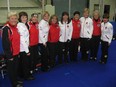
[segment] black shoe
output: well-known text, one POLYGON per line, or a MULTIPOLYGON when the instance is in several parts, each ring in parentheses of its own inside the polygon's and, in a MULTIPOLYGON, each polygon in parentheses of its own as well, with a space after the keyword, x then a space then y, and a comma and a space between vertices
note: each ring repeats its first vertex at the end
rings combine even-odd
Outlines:
POLYGON ((98 59, 95 57, 92 59, 95 61, 98 59))
POLYGON ((90 60, 93 60, 93 57, 90 57, 90 60))
POLYGON ((23 84, 23 81, 19 80, 16 82, 19 84, 23 84))
POLYGON ((19 84, 18 84, 14 87, 23 87, 23 85, 19 84))
POLYGON ((46 72, 50 71, 48 70, 50 69, 43 69, 42 67, 41 71, 46 72))
POLYGON ((49 71, 51 67, 49 66, 43 66, 45 67, 41 67, 41 71, 45 72, 49 71))
POLYGON ((32 76, 29 77, 24 79, 27 80, 34 80, 36 79, 32 76))
POLYGON ((98 62, 101 64, 106 64, 106 62, 101 60, 98 62))

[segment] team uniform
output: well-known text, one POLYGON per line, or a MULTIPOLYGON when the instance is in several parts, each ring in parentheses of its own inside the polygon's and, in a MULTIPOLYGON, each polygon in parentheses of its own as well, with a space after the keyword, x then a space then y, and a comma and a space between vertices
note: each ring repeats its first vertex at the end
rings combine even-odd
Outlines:
POLYGON ((79 47, 80 39, 80 35, 81 25, 80 20, 74 20, 73 18, 72 23, 73 29, 72 34, 72 38, 70 44, 70 60, 73 61, 77 61, 78 45, 79 47))
POLYGON ((107 61, 108 56, 108 52, 109 44, 111 44, 111 42, 113 35, 113 27, 111 23, 109 22, 105 23, 102 23, 101 26, 101 52, 102 50, 101 58, 101 62, 106 63, 107 61))
POLYGON ((41 66, 42 71, 47 71, 48 69, 48 49, 47 45, 48 39, 49 25, 48 22, 43 19, 42 19, 39 24, 38 26, 39 30, 39 44, 41 56, 41 58, 42 68, 41 66), (45 45, 46 43, 46 47, 45 45))
POLYGON ((90 52, 91 52, 90 59, 92 59, 96 60, 97 59, 97 55, 99 47, 101 34, 101 23, 100 19, 97 20, 93 19, 93 32, 92 37, 90 43, 91 41, 90 52))
POLYGON ((20 46, 20 36, 18 32, 17 25, 13 26, 9 23, 8 23, 3 27, 2 40, 3 48, 5 56, 7 60, 7 68, 10 80, 11 80, 12 87, 16 87, 18 84, 18 78, 17 80, 18 74, 18 70, 17 72, 18 68, 19 60, 20 46), (8 60, 12 58, 13 58, 13 60, 8 60))
POLYGON ((29 53, 29 32, 27 26, 23 23, 19 22, 17 25, 18 31, 20 35, 20 54, 19 67, 19 74, 21 78, 25 78, 25 79, 29 77, 30 75, 29 62, 29 56, 26 55, 29 53))
POLYGON ((36 70, 37 67, 35 66, 38 64, 39 60, 39 53, 38 55, 39 50, 38 50, 39 36, 38 38, 39 35, 38 22, 34 23, 31 21, 27 24, 29 24, 29 36, 30 34, 29 41, 30 39, 29 44, 30 55, 30 59, 31 65, 30 63, 31 67, 31 71, 33 71, 31 73, 36 70))
POLYGON ((89 50, 90 46, 90 39, 92 38, 93 28, 93 22, 91 18, 90 17, 86 18, 85 17, 81 17, 80 19, 81 23, 81 30, 80 34, 81 40, 81 48, 82 60, 87 61, 88 59, 89 50))
POLYGON ((48 37, 48 46, 49 52, 50 62, 50 66, 53 67, 54 66, 56 61, 55 60, 56 56, 58 52, 58 43, 60 35, 60 28, 58 24, 51 24, 50 27, 48 37))
POLYGON ((72 22, 68 23, 69 22, 62 22, 64 23, 59 22, 60 32, 59 45, 58 59, 58 62, 61 63, 62 63, 63 60, 62 59, 64 55, 64 62, 67 63, 68 63, 68 57, 69 45, 69 41, 71 41, 72 33, 72 22))

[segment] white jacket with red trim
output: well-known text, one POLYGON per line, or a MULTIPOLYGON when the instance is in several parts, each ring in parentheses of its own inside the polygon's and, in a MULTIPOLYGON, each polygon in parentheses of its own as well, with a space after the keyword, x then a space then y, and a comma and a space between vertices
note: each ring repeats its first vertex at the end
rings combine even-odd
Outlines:
POLYGON ((48 42, 48 37, 49 27, 49 23, 46 21, 42 19, 39 24, 38 26, 39 30, 39 43, 44 44, 46 44, 47 40, 48 42))
POLYGON ((80 37, 83 38, 92 38, 93 28, 93 22, 91 18, 90 17, 86 18, 85 17, 81 17, 80 19, 81 23, 81 28, 80 37))
POLYGON ((72 22, 71 22, 68 24, 67 22, 63 22, 63 25, 60 21, 59 23, 60 31, 60 36, 59 41, 62 42, 67 42, 67 40, 71 40, 72 36, 72 32, 73 28, 72 26, 72 22))
POLYGON ((110 45, 113 35, 113 27, 111 23, 109 22, 105 23, 102 23, 101 26, 101 40, 108 42, 110 45))
POLYGON ((20 22, 17 24, 18 31, 20 35, 20 52, 24 52, 23 51, 27 53, 29 52, 29 32, 25 24, 20 22))

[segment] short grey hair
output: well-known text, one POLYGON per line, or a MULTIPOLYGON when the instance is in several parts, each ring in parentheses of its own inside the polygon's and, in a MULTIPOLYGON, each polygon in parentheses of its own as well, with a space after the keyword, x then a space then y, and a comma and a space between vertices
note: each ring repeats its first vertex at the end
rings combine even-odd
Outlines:
POLYGON ((18 16, 17 12, 9 12, 7 16, 8 20, 11 16, 17 16, 18 18, 18 16))

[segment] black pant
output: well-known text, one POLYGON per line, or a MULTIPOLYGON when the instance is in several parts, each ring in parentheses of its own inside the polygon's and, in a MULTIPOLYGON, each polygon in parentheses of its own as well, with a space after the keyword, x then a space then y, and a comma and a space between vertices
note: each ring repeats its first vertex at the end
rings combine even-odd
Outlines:
POLYGON ((48 60, 48 53, 49 55, 48 48, 49 47, 42 45, 44 44, 39 44, 41 56, 41 64, 42 62, 41 69, 43 70, 47 70, 48 68, 48 64, 49 66, 48 62, 49 58, 48 60))
POLYGON ((15 59, 13 61, 7 60, 7 68, 10 81, 11 81, 12 87, 17 87, 15 86, 19 83, 17 83, 18 79, 18 71, 19 59, 18 55, 13 57, 15 59))
POLYGON ((107 62, 108 54, 108 50, 109 46, 108 42, 102 41, 101 42, 101 50, 102 52, 101 57, 101 61, 105 62, 106 63, 107 62))
POLYGON ((30 63, 31 67, 31 71, 32 70, 36 69, 36 66, 39 62, 40 60, 39 55, 38 51, 39 53, 38 46, 39 45, 34 45, 36 46, 30 46, 29 50, 30 48, 30 59, 31 65, 30 63))
POLYGON ((77 58, 78 48, 80 40, 81 39, 71 39, 69 52, 70 56, 70 60, 73 61, 77 61, 77 58))
POLYGON ((99 49, 100 40, 100 36, 92 36, 92 39, 90 41, 91 45, 90 43, 90 54, 91 52, 90 57, 95 58, 97 58, 98 49, 99 49))
POLYGON ((58 51, 59 49, 58 54, 58 62, 61 64, 63 60, 63 56, 64 58, 64 62, 67 63, 68 61, 68 55, 69 47, 69 43, 67 42, 59 42, 58 45, 58 51))
POLYGON ((48 45, 49 53, 49 60, 50 66, 54 66, 56 61, 56 56, 58 52, 58 43, 57 42, 55 43, 50 43, 49 41, 48 45))
POLYGON ((88 56, 90 47, 90 39, 86 38, 81 38, 81 52, 82 60, 87 61, 88 60, 88 56))
POLYGON ((25 79, 31 76, 30 71, 30 65, 29 56, 26 56, 28 55, 24 52, 20 52, 20 56, 19 65, 19 75, 20 77, 25 79))

